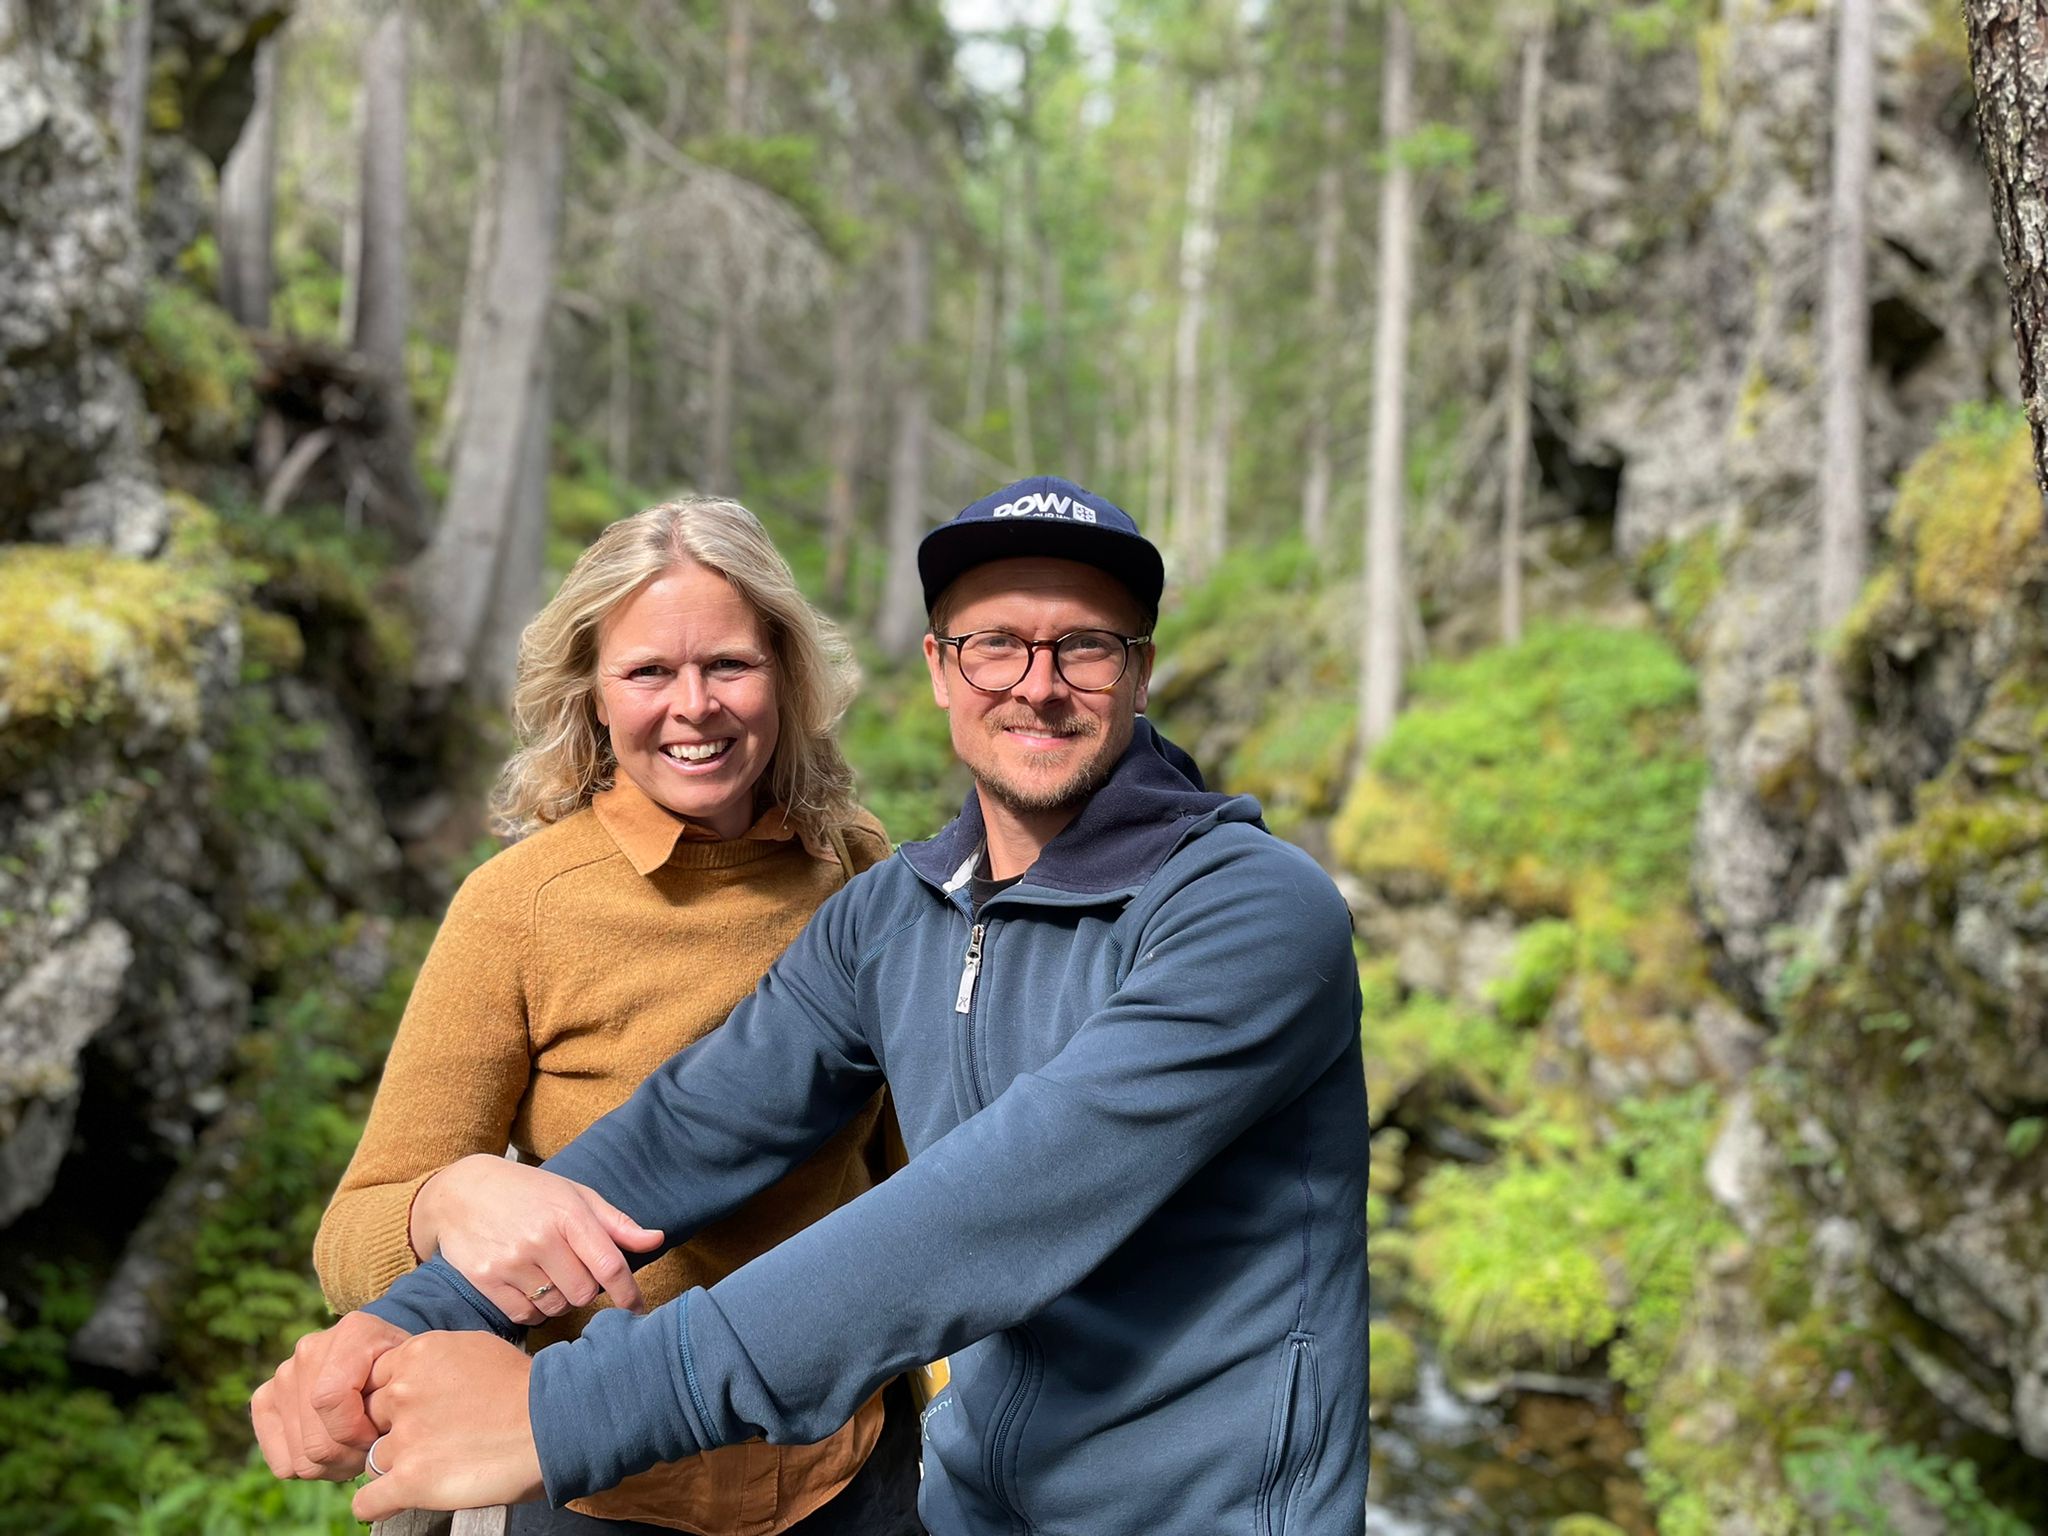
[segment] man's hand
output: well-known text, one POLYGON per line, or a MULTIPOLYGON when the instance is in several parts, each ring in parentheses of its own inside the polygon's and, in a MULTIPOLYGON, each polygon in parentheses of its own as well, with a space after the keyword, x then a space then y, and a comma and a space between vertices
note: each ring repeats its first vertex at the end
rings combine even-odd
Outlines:
POLYGON ((530 1358, 521 1349, 486 1333, 435 1333, 423 1334, 382 1355, 376 1362, 366 1407, 377 1429, 376 1462, 381 1471, 360 1489, 352 1503, 355 1517, 369 1523, 410 1508, 452 1510, 524 1502, 542 1494, 542 1477, 527 1410, 530 1358))
POLYGON ((301 1338, 292 1355, 251 1398, 251 1417, 262 1453, 271 1470, 279 1477, 340 1481, 356 1476, 364 1467, 364 1457, 377 1432, 366 1410, 365 1400, 376 1361, 411 1337, 402 1328, 357 1311, 330 1328, 301 1338))
POLYGON ((409 1233, 414 1251, 424 1257, 437 1251, 513 1322, 531 1325, 589 1303, 603 1290, 620 1307, 639 1312, 645 1306, 622 1249, 640 1252, 659 1247, 663 1233, 640 1226, 588 1188, 557 1175, 496 1156, 476 1154, 443 1168, 421 1186, 413 1202, 409 1233))

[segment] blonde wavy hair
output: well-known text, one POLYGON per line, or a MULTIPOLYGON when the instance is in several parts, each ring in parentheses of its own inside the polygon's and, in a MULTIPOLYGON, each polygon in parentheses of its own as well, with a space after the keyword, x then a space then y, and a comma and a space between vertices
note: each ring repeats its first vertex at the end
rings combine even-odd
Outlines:
POLYGON ((490 798, 498 831, 516 839, 569 816, 613 783, 618 769, 607 732, 596 717, 599 635, 608 618, 646 583, 688 561, 723 575, 758 616, 769 636, 777 688, 779 740, 762 781, 803 833, 821 838, 854 814, 853 776, 834 734, 858 686, 859 672, 844 637, 802 596, 786 563, 752 512, 729 500, 690 497, 653 506, 607 527, 574 564, 557 593, 521 635, 511 713, 519 747, 506 764, 490 798))

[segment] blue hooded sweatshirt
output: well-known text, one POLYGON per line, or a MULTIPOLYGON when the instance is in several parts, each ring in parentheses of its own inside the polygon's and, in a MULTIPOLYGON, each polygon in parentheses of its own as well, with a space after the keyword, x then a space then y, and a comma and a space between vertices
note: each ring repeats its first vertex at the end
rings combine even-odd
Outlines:
MULTIPOLYGON (((751 1437, 805 1444, 830 1434, 891 1375, 949 1356, 952 1382, 925 1410, 921 1517, 933 1533, 1362 1532, 1367 1468, 1366 1109, 1358 1027, 1361 1006, 1347 909, 1309 857, 1265 832, 1253 799, 1205 793, 1191 761, 1142 721, 1112 776, 1024 876, 973 912, 966 889, 985 837, 976 795, 941 833, 859 876, 829 901, 724 1026, 679 1054, 545 1166, 587 1185, 674 1243, 735 1209, 815 1149, 887 1080, 911 1155, 907 1169, 726 1277, 639 1317, 612 1309, 534 1359, 528 1404, 548 1496, 556 1503, 604 1488, 649 1465, 751 1437)), ((402 1278, 370 1311, 406 1327, 519 1329, 440 1259, 402 1278)))

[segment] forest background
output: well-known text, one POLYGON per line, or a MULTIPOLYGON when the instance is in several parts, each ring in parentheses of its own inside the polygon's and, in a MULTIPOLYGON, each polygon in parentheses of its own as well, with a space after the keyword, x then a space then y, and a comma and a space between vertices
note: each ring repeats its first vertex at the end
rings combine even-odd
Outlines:
POLYGON ((1357 914, 1372 1125, 1374 1532, 1903 1533, 2048 1529, 2048 767, 2040 463, 2048 308, 2048 22, 2039 3, 1926 0, 1105 0, 1030 8, 917 0, 0 0, 0 1232, 0 1530, 347 1531, 346 1490, 276 1483, 250 1455, 247 1392, 324 1312, 306 1255, 417 963, 453 883, 495 847, 481 821, 516 632, 579 549, 610 519, 684 491, 738 495, 859 644, 868 682, 846 730, 865 798, 900 840, 929 834, 965 790, 916 666, 915 539, 968 500, 1024 472, 1061 472, 1127 505, 1170 553, 1154 713, 1209 769, 1332 869, 1357 914))

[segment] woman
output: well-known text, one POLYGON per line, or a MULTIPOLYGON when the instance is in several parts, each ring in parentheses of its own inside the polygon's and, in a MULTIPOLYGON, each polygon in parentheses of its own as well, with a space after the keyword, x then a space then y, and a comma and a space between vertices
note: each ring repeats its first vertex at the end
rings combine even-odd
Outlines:
MULTIPOLYGON (((459 890, 416 981, 360 1145, 319 1228, 314 1263, 330 1303, 342 1311, 367 1303, 436 1248, 435 1173, 469 1154, 543 1160, 620 1102, 666 1057, 719 1025, 829 894, 889 851, 879 824, 857 807, 833 731, 853 691, 854 669, 842 641, 800 595, 786 565, 751 514, 731 501, 691 500, 654 507, 605 530, 522 637, 513 713, 521 747, 505 768, 492 800, 502 829, 521 839, 476 870, 459 890)), ((831 1439, 812 1447, 737 1446, 651 1470, 565 1512, 525 1504, 512 1511, 512 1532, 682 1530, 706 1536, 890 1536, 915 1530, 917 1432, 907 1401, 885 1415, 879 1394, 831 1439)), ((883 1174, 880 1099, 778 1186, 640 1271, 639 1288, 650 1305, 713 1281, 872 1186, 883 1174)), ((536 1348, 580 1332, 597 1285, 582 1267, 512 1272, 484 1290, 517 1321, 538 1322, 536 1348)), ((659 1240, 618 1217, 612 1227, 625 1245, 646 1250, 659 1240)))

